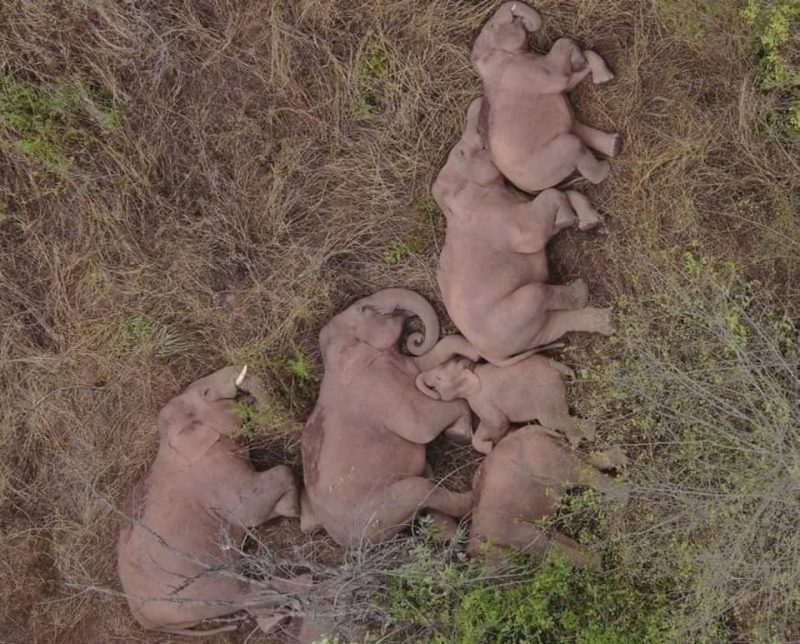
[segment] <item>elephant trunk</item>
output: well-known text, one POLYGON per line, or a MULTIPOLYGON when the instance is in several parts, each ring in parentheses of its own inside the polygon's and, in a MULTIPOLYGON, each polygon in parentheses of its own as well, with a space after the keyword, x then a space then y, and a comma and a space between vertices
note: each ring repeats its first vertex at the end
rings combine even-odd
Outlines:
POLYGON ((440 330, 438 317, 432 306, 424 297, 413 291, 401 288, 391 288, 380 291, 364 299, 364 303, 371 305, 386 314, 401 312, 409 316, 418 316, 422 322, 424 329, 423 333, 416 332, 409 334, 407 341, 407 349, 413 356, 420 356, 431 350, 438 340, 440 330))
POLYGON ((416 378, 415 382, 418 389, 423 393, 430 398, 434 400, 441 400, 441 397, 439 393, 425 381, 425 373, 420 373, 416 378))

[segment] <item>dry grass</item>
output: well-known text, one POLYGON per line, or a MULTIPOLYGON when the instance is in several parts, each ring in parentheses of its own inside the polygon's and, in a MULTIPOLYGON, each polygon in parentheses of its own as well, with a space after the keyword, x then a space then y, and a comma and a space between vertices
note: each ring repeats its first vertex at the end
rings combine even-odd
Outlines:
MULTIPOLYGON (((93 584, 115 588, 114 551, 116 520, 110 504, 144 471, 155 450, 154 418, 158 407, 188 382, 228 361, 246 359, 273 384, 276 417, 259 419, 258 437, 267 444, 265 463, 287 457, 297 466, 296 432, 310 409, 320 368, 315 335, 326 318, 352 297, 384 286, 405 285, 435 298, 434 262, 442 239, 442 223, 429 203, 428 188, 479 85, 468 64, 468 47, 476 30, 495 3, 300 0, 294 3, 209 0, 194 2, 14 0, 0 7, 0 75, 43 89, 50 99, 76 80, 88 89, 52 112, 40 135, 56 158, 20 144, 20 130, 0 120, 0 381, 4 391, 0 419, 0 632, 11 642, 165 641, 138 630, 118 599, 75 590, 93 584)), ((606 185, 588 191, 610 218, 604 234, 567 233, 554 246, 555 273, 561 278, 584 275, 600 301, 650 288, 641 276, 661 248, 697 242, 708 252, 729 259, 797 301, 799 149, 763 127, 774 99, 757 91, 751 37, 732 3, 695 0, 550 0, 539 3, 546 27, 534 40, 539 47, 567 33, 605 54, 619 79, 609 88, 581 88, 575 102, 588 123, 625 132, 627 144, 606 185)), ((602 361, 603 342, 582 337, 567 358, 582 365, 602 361)))

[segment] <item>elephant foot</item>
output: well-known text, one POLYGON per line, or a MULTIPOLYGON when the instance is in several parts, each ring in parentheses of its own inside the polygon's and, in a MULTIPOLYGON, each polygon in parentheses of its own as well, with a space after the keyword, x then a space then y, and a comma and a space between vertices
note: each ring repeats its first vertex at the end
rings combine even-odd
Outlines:
POLYGON ((589 294, 588 286, 582 278, 578 278, 568 285, 569 295, 572 302, 572 309, 578 309, 583 308, 588 304, 589 294))
POLYGON ((607 83, 613 80, 615 76, 608 68, 600 70, 595 70, 592 75, 592 80, 593 84, 598 85, 607 83))
POLYGON ((593 332, 609 336, 614 332, 614 328, 612 320, 612 309, 610 308, 594 309, 593 316, 595 318, 593 326, 593 332))
POLYGON ((621 133, 614 133, 613 136, 610 156, 615 157, 621 152, 623 145, 623 137, 621 133))

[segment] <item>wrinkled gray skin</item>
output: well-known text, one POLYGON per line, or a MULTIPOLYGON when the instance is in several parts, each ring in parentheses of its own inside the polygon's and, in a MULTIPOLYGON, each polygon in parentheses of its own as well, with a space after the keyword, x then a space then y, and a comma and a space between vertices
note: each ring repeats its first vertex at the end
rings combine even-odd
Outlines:
POLYGON ((480 418, 480 423, 471 443, 477 451, 486 454, 507 434, 510 424, 537 421, 546 428, 561 431, 574 446, 583 438, 592 438, 591 428, 587 423, 570 415, 563 378, 574 380, 575 374, 569 367, 539 355, 534 355, 512 365, 500 367, 485 363, 477 364, 468 358, 458 357, 419 375, 417 379, 418 388, 432 399, 449 401, 461 398, 466 399, 473 412, 480 418))
MULTIPOLYGON (((505 549, 511 548, 530 553, 545 554, 550 547, 560 552, 573 562, 595 568, 600 568, 600 557, 568 537, 553 530, 546 530, 540 526, 541 519, 555 514, 559 500, 569 489, 580 486, 588 486, 608 496, 623 505, 627 502, 629 491, 627 486, 602 473, 597 467, 580 459, 568 450, 564 444, 548 430, 537 425, 529 425, 508 434, 485 459, 475 476, 473 490, 475 505, 467 551, 472 555, 486 554, 491 558, 500 558, 505 549)), ((624 465, 625 459, 618 456, 616 460, 603 459, 602 466, 608 468, 624 465)))
POLYGON ((526 192, 535 192, 556 186, 576 170, 591 183, 600 183, 608 177, 609 161, 596 159, 589 148, 611 157, 619 153, 623 141, 619 133, 606 133, 578 122, 566 94, 591 73, 594 84, 609 82, 614 77, 601 57, 593 51, 584 51, 572 40, 563 38, 556 41, 547 55, 542 56, 528 50, 527 32, 538 30, 541 20, 537 12, 522 2, 505 2, 485 25, 474 43, 471 60, 482 81, 485 100, 483 125, 493 161, 508 180, 526 192))
POLYGON ((471 415, 465 401, 441 402, 431 400, 416 388, 415 379, 422 369, 428 370, 461 350, 448 337, 431 350, 439 335, 438 317, 429 303, 422 296, 405 289, 386 289, 356 302, 328 322, 319 335, 325 370, 317 402, 302 435, 302 452, 305 486, 302 501, 301 527, 306 533, 322 527, 343 547, 367 539, 375 541, 390 537, 409 524, 418 510, 429 509, 446 532, 455 531, 455 519, 464 516, 471 508, 471 493, 455 493, 436 485, 427 476, 426 445, 445 430, 467 443, 471 436, 471 415), (415 334, 409 338, 409 350, 417 356, 401 355, 398 345, 407 317, 419 316, 425 328, 423 335, 415 334))
POLYGON ((551 343, 570 331, 611 333, 610 309, 587 308, 588 288, 581 279, 567 286, 547 284, 549 273, 545 248, 548 241, 561 230, 575 224, 584 229, 592 228, 601 218, 582 194, 572 191, 546 190, 533 199, 509 186, 493 163, 477 129, 481 98, 470 105, 462 138, 451 151, 432 188, 432 194, 447 219, 447 230, 438 273, 438 280, 447 312, 459 330, 484 359, 495 364, 505 364, 510 357, 551 343))
MULTIPOLYGON (((239 390, 251 392, 258 402, 264 402, 262 384, 240 367, 227 367, 199 380, 167 403, 158 415, 159 449, 149 473, 134 487, 118 541, 118 572, 133 615, 144 628, 189 635, 209 632, 188 630, 203 620, 246 609, 262 624, 273 624, 283 618, 274 612, 285 600, 270 599, 270 589, 292 593, 292 580, 272 580, 268 589, 213 569, 224 562, 230 572, 237 556, 220 548, 224 534, 237 547, 244 538, 245 528, 257 526, 279 516, 295 517, 299 515, 299 493, 292 471, 284 464, 263 472, 256 472, 229 435, 241 424, 233 406, 239 390)), ((236 629, 233 624, 214 631, 236 629)))

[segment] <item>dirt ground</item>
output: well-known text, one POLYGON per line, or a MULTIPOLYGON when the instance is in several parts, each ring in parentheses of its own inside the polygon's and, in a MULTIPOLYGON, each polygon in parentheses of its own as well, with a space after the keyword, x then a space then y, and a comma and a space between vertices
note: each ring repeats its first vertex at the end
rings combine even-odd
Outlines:
MULTIPOLYGON (((154 420, 160 406, 190 381, 226 363, 246 362, 269 383, 276 405, 249 433, 262 468, 286 459, 300 474, 298 436, 322 372, 316 337, 322 324, 352 298, 389 285, 414 288, 439 305, 434 272, 445 226, 428 193, 432 180, 462 125, 466 107, 481 90, 467 59, 472 38, 497 3, 454 0, 198 0, 194 2, 143 0, 7 0, 0 9, 0 75, 6 95, 28 91, 41 114, 21 123, 8 116, 14 101, 0 104, 0 199, 0 640, 6 642, 168 642, 172 638, 145 633, 133 622, 121 597, 115 571, 116 504, 153 458, 156 447, 154 420)), ((618 76, 608 87, 581 86, 573 100, 582 119, 599 128, 623 132, 626 146, 605 184, 595 187, 573 180, 608 217, 600 231, 562 234, 551 249, 554 279, 586 278, 595 304, 609 305, 635 285, 638 259, 667 248, 697 244, 798 301, 797 191, 800 181, 797 150, 762 126, 783 98, 757 89, 754 44, 733 3, 696 0, 543 0, 536 3, 545 20, 532 42, 539 50, 566 34, 601 53, 618 76)), ((576 367, 601 359, 605 340, 576 336, 564 359, 576 367)), ((300 538, 296 524, 279 527, 287 543, 300 538)), ((437 459, 441 475, 449 468, 447 456, 437 459)), ((217 641, 245 641, 246 632, 217 641)))

